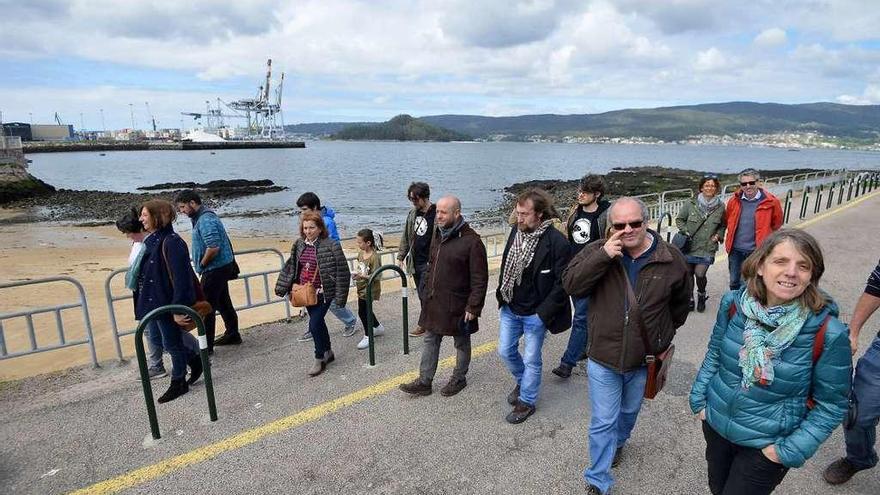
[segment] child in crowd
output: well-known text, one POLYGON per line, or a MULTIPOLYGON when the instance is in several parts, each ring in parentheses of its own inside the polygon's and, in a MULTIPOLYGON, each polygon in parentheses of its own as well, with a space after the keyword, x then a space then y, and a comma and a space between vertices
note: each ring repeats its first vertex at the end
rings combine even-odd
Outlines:
MULTIPOLYGON (((351 276, 356 282, 358 298, 358 312, 365 334, 361 341, 357 345, 357 349, 366 349, 369 345, 369 340, 367 334, 367 282, 369 278, 380 266, 380 257, 377 251, 382 245, 377 245, 376 238, 381 236, 374 235, 373 231, 369 229, 362 229, 357 233, 356 242, 359 249, 355 269, 351 276)), ((378 301, 381 294, 381 278, 375 278, 372 287, 372 301, 378 301)), ((384 335, 385 328, 372 313, 373 329, 373 336, 384 335)))

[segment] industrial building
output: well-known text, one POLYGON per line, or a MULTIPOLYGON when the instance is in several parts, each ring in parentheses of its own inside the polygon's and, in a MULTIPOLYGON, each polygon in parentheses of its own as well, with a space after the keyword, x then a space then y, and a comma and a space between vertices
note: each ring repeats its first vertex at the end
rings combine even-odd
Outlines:
POLYGON ((74 131, 72 125, 56 125, 30 124, 17 122, 3 124, 3 131, 6 136, 18 136, 24 141, 67 141, 74 139, 74 131))

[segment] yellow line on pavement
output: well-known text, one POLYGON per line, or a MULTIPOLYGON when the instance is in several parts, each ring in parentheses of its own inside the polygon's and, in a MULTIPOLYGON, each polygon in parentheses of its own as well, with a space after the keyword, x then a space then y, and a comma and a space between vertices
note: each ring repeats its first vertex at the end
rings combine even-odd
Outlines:
MULTIPOLYGON (((307 423, 316 421, 332 413, 365 400, 390 392, 400 385, 418 377, 418 372, 412 371, 394 377, 365 388, 285 417, 196 449, 129 472, 75 491, 70 494, 106 494, 115 493, 161 477, 186 467, 212 459, 222 454, 254 443, 264 438, 287 431, 307 423)), ((495 341, 472 348, 472 357, 477 357, 494 351, 498 345, 495 341)), ((438 370, 454 366, 455 355, 440 360, 438 370)))

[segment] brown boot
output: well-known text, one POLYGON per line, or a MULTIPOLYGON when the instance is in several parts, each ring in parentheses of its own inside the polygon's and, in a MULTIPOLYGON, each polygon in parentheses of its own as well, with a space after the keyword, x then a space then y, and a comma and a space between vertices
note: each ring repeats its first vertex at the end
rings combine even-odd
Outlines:
POLYGON ((415 337, 423 335, 425 333, 425 329, 420 326, 417 325, 414 329, 409 332, 409 335, 415 337))
POLYGON ((848 482, 860 469, 855 467, 844 457, 837 460, 828 466, 824 472, 823 477, 827 483, 834 485, 838 485, 848 482))
POLYGON ((308 375, 312 377, 316 376, 320 374, 325 370, 326 364, 324 359, 315 359, 313 366, 308 370, 308 375))
POLYGON ((400 384, 399 389, 409 394, 413 395, 422 396, 426 396, 431 395, 432 391, 432 385, 423 383, 418 378, 413 381, 408 383, 400 384))
POLYGON ((441 395, 445 397, 450 397, 455 395, 465 388, 467 385, 466 378, 457 379, 453 377, 440 391, 441 395))

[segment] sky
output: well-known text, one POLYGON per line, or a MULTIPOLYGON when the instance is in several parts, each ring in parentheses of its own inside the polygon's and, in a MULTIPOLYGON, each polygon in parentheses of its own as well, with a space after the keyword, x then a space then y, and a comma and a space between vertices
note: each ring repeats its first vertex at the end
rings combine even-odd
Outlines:
POLYGON ((880 0, 531 0, 370 0, 238 0, 232 1, 0 0, 0 109, 3 121, 51 123, 56 112, 64 123, 95 130, 128 127, 147 128, 150 113, 161 127, 190 126, 191 119, 179 113, 203 111, 206 101, 254 98, 265 77, 267 59, 272 58, 273 80, 285 72, 283 106, 285 123, 348 121, 383 121, 403 112, 415 116, 450 114, 501 116, 550 113, 563 114, 599 113, 612 110, 730 101, 801 103, 824 101, 851 104, 880 104, 880 0))

